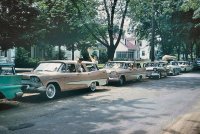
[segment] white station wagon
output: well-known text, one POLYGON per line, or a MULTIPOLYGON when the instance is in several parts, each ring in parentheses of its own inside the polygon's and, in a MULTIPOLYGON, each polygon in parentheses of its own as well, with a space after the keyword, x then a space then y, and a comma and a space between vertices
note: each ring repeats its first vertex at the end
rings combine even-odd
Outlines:
POLYGON ((23 88, 23 92, 30 93, 35 92, 44 93, 44 94, 48 99, 52 99, 56 97, 60 92, 68 90, 81 89, 88 88, 93 91, 95 90, 97 85, 103 85, 107 84, 107 75, 106 71, 99 70, 96 64, 92 62, 83 61, 81 64, 82 72, 78 71, 80 70, 77 68, 81 66, 76 62, 78 61, 59 60, 55 60, 53 61, 45 61, 41 62, 38 66, 33 72, 25 73, 23 75, 22 80, 23 88))
POLYGON ((109 82, 118 82, 119 85, 123 85, 126 81, 140 80, 146 77, 146 72, 145 68, 142 67, 140 63, 137 63, 133 61, 110 61, 105 64, 103 69, 101 70, 106 70, 107 73, 109 77, 109 82))

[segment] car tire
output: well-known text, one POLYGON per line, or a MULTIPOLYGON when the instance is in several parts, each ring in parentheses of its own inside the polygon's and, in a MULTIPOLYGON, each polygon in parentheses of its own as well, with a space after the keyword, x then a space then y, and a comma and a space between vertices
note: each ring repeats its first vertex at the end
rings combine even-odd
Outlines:
POLYGON ((119 80, 119 86, 120 86, 124 85, 125 81, 124 77, 121 76, 119 80))
POLYGON ((173 74, 171 75, 175 76, 176 74, 176 72, 174 68, 173 70, 173 74))
POLYGON ((89 88, 91 91, 95 91, 96 89, 96 82, 92 82, 89 87, 89 88))
POLYGON ((51 83, 52 84, 48 84, 48 86, 47 86, 45 94, 47 99, 53 99, 58 95, 59 91, 56 85, 51 83))
POLYGON ((142 75, 140 75, 137 80, 137 81, 141 81, 142 79, 142 75))
POLYGON ((158 74, 157 79, 161 79, 161 73, 159 73, 159 76, 158 74))
POLYGON ((164 76, 166 78, 168 76, 167 71, 164 76))

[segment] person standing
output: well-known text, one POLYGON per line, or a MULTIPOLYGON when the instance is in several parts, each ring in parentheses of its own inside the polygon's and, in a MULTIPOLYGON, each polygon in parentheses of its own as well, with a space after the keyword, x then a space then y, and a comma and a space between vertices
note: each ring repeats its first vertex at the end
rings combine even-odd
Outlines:
POLYGON ((84 59, 83 58, 79 58, 77 62, 77 71, 79 72, 83 72, 84 70, 84 66, 83 68, 82 62, 84 59))

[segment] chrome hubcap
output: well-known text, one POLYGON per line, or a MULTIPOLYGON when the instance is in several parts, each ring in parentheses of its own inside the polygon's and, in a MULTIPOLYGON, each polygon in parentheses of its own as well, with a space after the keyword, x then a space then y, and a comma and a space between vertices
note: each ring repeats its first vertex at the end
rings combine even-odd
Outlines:
POLYGON ((96 82, 92 82, 90 86, 90 89, 93 91, 97 90, 96 89, 96 82))
POLYGON ((54 98, 54 97, 56 93, 56 89, 54 85, 50 84, 47 88, 46 93, 47 97, 51 99, 54 98))

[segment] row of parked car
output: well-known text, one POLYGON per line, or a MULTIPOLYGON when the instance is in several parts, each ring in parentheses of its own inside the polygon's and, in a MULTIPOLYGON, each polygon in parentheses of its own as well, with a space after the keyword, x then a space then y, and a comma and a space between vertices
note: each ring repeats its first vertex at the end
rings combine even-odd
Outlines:
POLYGON ((61 92, 69 90, 82 89, 88 88, 92 91, 96 91, 96 86, 103 85, 112 82, 116 83, 121 86, 126 82, 135 80, 139 81, 147 77, 152 78, 156 78, 167 77, 167 75, 178 75, 182 71, 190 71, 193 69, 185 62, 178 62, 172 61, 168 63, 164 61, 154 62, 150 62, 144 63, 132 61, 110 61, 106 63, 102 69, 99 69, 96 63, 87 61, 83 61, 80 63, 76 61, 62 60, 53 60, 49 61, 44 61, 39 64, 37 68, 30 72, 21 73, 16 75, 15 71, 14 64, 10 63, 6 63, 0 64, 0 98, 12 99, 16 97, 21 96, 25 93, 40 93, 50 100, 58 96, 61 92))

